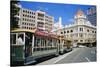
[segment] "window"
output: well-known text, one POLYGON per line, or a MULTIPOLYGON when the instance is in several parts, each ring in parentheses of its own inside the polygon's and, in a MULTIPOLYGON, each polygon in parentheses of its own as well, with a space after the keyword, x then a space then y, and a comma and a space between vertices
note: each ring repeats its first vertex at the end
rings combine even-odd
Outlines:
POLYGON ((25 12, 25 10, 22 11, 25 12))
POLYGON ((60 33, 63 34, 63 32, 60 33))
POLYGON ((24 17, 23 20, 24 22, 24 17))
POLYGON ((94 31, 91 32, 94 33, 94 31))
POLYGON ((80 40, 80 42, 83 42, 83 40, 80 40))
POLYGON ((83 34, 80 34, 80 37, 83 37, 83 34))
POLYGON ((69 31, 66 32, 69 33, 69 31))
POLYGON ((51 49, 52 47, 52 40, 48 40, 48 47, 49 45, 48 49, 51 49))
POLYGON ((27 20, 25 19, 24 19, 25 21, 27 20))
POLYGON ((83 31, 83 28, 79 28, 80 31, 83 31))
POLYGON ((31 15, 31 12, 30 13, 31 15))
POLYGON ((22 38, 22 41, 24 41, 24 35, 22 34, 17 34, 19 35, 17 36, 22 38))
POLYGON ((22 44, 23 41, 23 45, 24 43, 24 35, 20 33, 13 33, 12 35, 11 33, 10 42, 12 45, 17 45, 22 44), (22 39, 22 43, 20 39, 20 43, 19 41, 19 37, 22 39))
POLYGON ((38 16, 43 17, 44 17, 44 14, 38 13, 38 16))
POLYGON ((23 16, 25 16, 24 13, 23 16))
POLYGON ((34 41, 35 39, 34 44, 34 51, 40 51, 41 47, 40 49, 41 45, 40 42, 41 44, 40 40, 41 42, 41 38, 37 37, 35 37, 34 41))
POLYGON ((73 30, 70 30, 70 32, 73 32, 73 30))
POLYGON ((26 12, 29 13, 29 11, 26 12))
POLYGON ((63 32, 66 33, 66 31, 63 32))
POLYGON ((96 34, 96 31, 95 32, 96 34))
POLYGON ((11 34, 11 35, 10 39, 11 37, 10 41, 11 39, 11 44, 16 44, 16 34, 11 34))
POLYGON ((25 24, 26 26, 26 23, 25 24))
POLYGON ((87 32, 89 32, 89 29, 87 29, 87 32))

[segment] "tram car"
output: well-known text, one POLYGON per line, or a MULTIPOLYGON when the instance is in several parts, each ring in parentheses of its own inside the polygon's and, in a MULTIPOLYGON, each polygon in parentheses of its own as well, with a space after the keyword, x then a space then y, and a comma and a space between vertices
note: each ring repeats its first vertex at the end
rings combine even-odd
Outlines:
POLYGON ((17 30, 12 30, 10 34, 10 45, 11 43, 10 47, 11 47, 10 53, 11 51, 11 57, 10 55, 11 59, 11 66, 16 65, 27 65, 33 63, 34 63, 38 60, 37 59, 48 56, 53 55, 58 56, 59 54, 63 54, 67 47, 66 44, 67 46, 66 40, 61 37, 62 36, 58 36, 56 35, 51 33, 47 33, 43 31, 40 31, 36 29, 32 30, 22 29, 15 29, 17 30))
POLYGON ((71 40, 65 40, 64 43, 64 53, 69 52, 73 50, 72 45, 73 47, 72 42, 71 40))
POLYGON ((35 29, 33 30, 19 29, 11 31, 11 40, 10 38, 11 42, 10 40, 11 44, 11 64, 13 65, 17 63, 18 64, 26 65, 36 62, 36 59, 46 56, 51 55, 58 55, 59 52, 58 51, 59 38, 58 40, 57 37, 54 35, 43 32, 41 32, 35 29), (19 43, 18 41, 19 39, 19 43))
POLYGON ((60 43, 59 44, 59 48, 60 46, 59 50, 59 54, 61 54, 61 55, 67 52, 73 51, 72 50, 72 41, 67 39, 68 38, 63 37, 65 36, 60 35, 59 38, 60 43))

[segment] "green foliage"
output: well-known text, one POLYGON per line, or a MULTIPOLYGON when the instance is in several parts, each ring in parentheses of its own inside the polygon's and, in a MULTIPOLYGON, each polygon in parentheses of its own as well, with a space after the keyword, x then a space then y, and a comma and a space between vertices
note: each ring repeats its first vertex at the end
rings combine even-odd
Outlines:
POLYGON ((20 20, 16 17, 14 16, 17 15, 20 9, 20 8, 15 6, 15 4, 18 4, 20 2, 16 0, 11 0, 10 5, 10 13, 11 11, 10 16, 10 28, 11 30, 15 28, 18 28, 18 20, 20 20))

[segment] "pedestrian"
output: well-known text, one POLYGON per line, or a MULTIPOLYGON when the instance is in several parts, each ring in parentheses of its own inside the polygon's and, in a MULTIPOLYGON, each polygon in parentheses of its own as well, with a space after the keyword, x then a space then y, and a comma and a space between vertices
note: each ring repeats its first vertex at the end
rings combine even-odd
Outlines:
POLYGON ((20 45, 24 45, 24 41, 22 39, 21 35, 19 35, 17 40, 17 44, 20 45))

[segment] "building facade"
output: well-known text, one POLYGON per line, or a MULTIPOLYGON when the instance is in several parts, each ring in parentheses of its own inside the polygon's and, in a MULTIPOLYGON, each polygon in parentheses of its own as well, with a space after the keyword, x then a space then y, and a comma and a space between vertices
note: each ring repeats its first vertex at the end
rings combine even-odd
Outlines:
POLYGON ((53 27, 54 19, 53 17, 47 14, 46 13, 46 12, 38 10, 36 11, 30 10, 25 8, 21 8, 19 12, 18 16, 20 16, 20 19, 18 24, 19 26, 19 28, 26 29, 31 29, 31 30, 35 28, 47 31, 48 32, 50 32, 51 31, 53 27))
POLYGON ((67 39, 72 41, 74 45, 75 44, 79 44, 92 43, 96 42, 96 27, 91 24, 90 21, 89 22, 86 16, 82 10, 78 10, 78 11, 75 16, 74 19, 74 24, 67 25, 61 29, 60 29, 55 32, 61 34, 59 35, 64 35, 66 38, 67 39))

